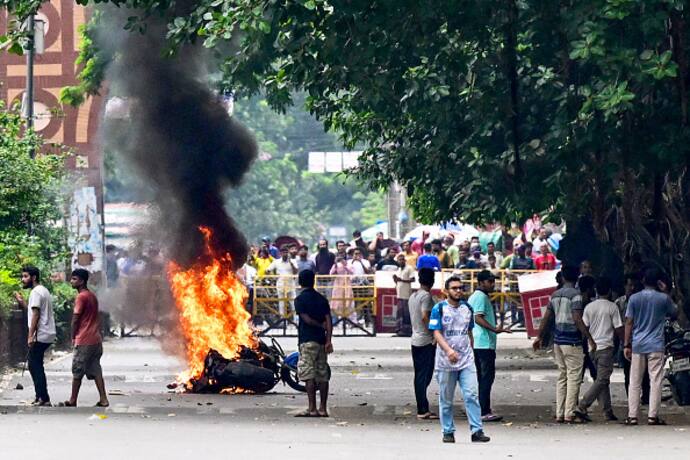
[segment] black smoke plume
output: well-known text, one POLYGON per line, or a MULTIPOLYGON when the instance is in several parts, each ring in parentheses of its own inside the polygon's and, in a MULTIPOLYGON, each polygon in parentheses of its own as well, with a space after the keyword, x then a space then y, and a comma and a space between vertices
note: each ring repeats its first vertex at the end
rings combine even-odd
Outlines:
POLYGON ((114 46, 117 57, 107 74, 113 91, 131 101, 129 125, 123 144, 117 147, 124 160, 131 164, 148 189, 152 190, 155 203, 159 208, 165 241, 161 242, 172 259, 186 267, 203 255, 203 238, 198 229, 201 225, 213 231, 212 246, 216 252, 229 253, 237 269, 245 262, 247 251, 247 241, 224 208, 222 191, 227 187, 238 186, 256 156, 257 148, 254 139, 245 128, 229 116, 221 99, 209 89, 204 50, 196 46, 188 46, 172 57, 163 55, 166 46, 164 21, 150 22, 144 34, 121 30, 129 13, 114 9, 107 12, 109 21, 119 27, 117 38, 107 34, 101 37, 101 46, 114 46))

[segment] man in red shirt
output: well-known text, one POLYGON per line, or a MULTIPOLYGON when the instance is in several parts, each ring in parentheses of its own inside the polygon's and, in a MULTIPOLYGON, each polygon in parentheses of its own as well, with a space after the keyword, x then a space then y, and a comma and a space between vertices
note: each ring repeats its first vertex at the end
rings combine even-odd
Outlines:
POLYGON ((550 249, 548 243, 543 243, 540 248, 540 255, 534 259, 536 268, 538 270, 552 270, 556 268, 557 261, 555 257, 551 254, 550 249))
POLYGON ((72 369, 73 378, 71 398, 63 404, 68 407, 73 407, 77 406, 77 400, 83 377, 85 376, 90 380, 94 380, 99 393, 100 399, 95 407, 108 407, 109 403, 105 388, 100 361, 103 351, 99 317, 98 300, 94 293, 88 289, 87 284, 89 276, 89 272, 83 269, 77 269, 72 272, 70 283, 78 292, 75 302, 71 326, 74 349, 72 369))

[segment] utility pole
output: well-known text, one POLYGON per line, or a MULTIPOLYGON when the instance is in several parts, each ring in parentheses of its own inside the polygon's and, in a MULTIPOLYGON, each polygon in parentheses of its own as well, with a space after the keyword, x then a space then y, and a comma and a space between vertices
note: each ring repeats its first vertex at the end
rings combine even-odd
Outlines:
MULTIPOLYGON (((34 14, 31 14, 27 20, 27 34, 28 38, 26 47, 27 55, 26 61, 27 67, 26 86, 26 90, 24 99, 25 103, 25 112, 27 127, 28 130, 33 128, 34 122, 34 99, 33 95, 34 91, 33 87, 34 67, 34 48, 35 42, 34 14)), ((30 155, 32 159, 35 157, 35 150, 31 148, 30 155)))

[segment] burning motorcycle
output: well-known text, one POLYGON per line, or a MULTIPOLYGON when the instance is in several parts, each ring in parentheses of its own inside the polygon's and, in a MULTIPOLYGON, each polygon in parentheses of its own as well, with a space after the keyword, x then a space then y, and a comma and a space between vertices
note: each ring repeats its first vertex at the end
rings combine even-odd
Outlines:
POLYGON ((668 323, 665 330, 666 340, 666 348, 667 367, 665 377, 669 384, 672 396, 676 403, 681 406, 690 405, 690 330, 684 330, 676 323, 668 323))
POLYGON ((275 339, 271 337, 271 345, 266 344, 263 340, 259 340, 259 345, 256 350, 246 347, 242 348, 237 358, 228 360, 215 350, 211 349, 204 360, 204 371, 200 378, 190 380, 189 391, 195 393, 220 393, 225 391, 236 392, 266 393, 275 387, 281 380, 296 391, 305 392, 306 388, 299 380, 297 368, 300 353, 294 352, 286 356, 284 351, 280 345, 275 339))

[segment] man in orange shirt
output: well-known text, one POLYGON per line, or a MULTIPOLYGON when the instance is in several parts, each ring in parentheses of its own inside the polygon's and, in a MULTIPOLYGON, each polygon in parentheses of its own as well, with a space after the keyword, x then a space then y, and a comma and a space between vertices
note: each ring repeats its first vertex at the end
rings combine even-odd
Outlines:
POLYGON ((94 293, 88 289, 87 284, 89 276, 89 272, 83 269, 77 269, 72 272, 70 283, 78 292, 75 302, 71 326, 74 349, 72 369, 73 378, 71 398, 63 405, 71 408, 77 406, 77 400, 83 377, 85 376, 90 380, 94 380, 99 393, 100 399, 95 407, 109 407, 100 361, 103 351, 99 317, 98 300, 94 293))

